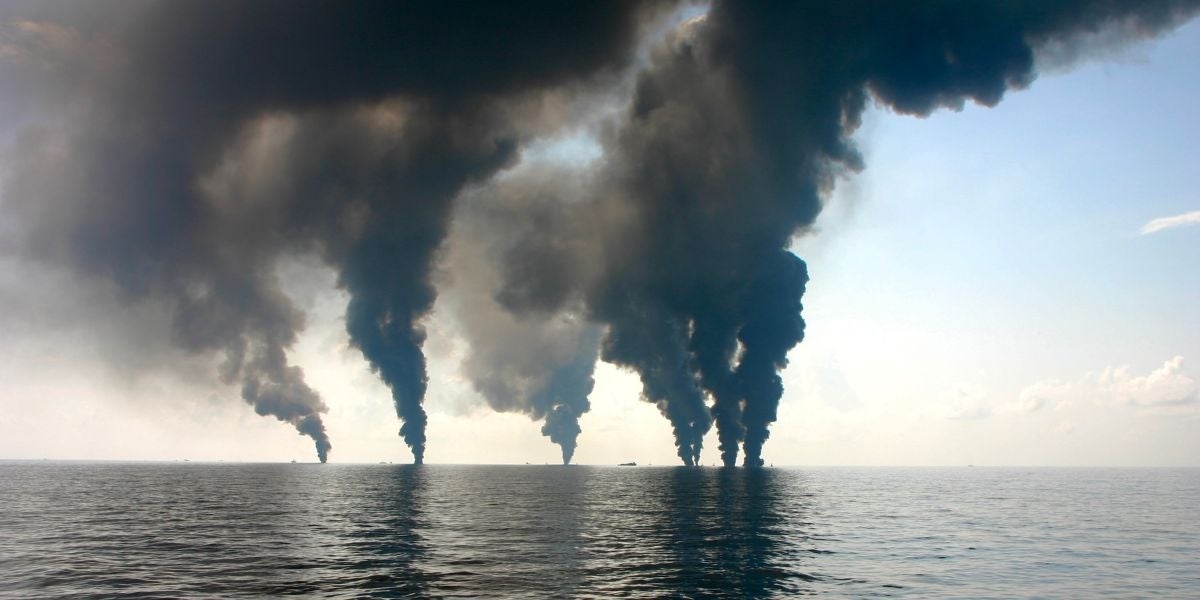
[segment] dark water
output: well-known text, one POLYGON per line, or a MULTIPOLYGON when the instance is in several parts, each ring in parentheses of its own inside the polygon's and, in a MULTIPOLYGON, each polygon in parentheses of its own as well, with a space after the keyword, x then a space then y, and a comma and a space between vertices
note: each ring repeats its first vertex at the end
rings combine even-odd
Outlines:
POLYGON ((949 597, 1200 597, 1200 470, 1002 469, 774 469, 410 466, 133 464, 0 462, 0 597, 229 597, 299 595, 334 597, 753 597, 805 595, 949 597))

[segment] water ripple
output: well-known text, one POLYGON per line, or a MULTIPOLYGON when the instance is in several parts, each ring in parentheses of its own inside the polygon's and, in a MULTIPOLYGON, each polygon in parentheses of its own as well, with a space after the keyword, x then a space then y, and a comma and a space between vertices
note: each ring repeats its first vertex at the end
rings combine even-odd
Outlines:
POLYGON ((1200 470, 945 469, 763 469, 155 464, 2 462, 0 466, 0 597, 253 597, 295 595, 341 598, 508 597, 787 597, 813 594, 860 597, 931 596, 1189 596, 1200 590, 1200 470))

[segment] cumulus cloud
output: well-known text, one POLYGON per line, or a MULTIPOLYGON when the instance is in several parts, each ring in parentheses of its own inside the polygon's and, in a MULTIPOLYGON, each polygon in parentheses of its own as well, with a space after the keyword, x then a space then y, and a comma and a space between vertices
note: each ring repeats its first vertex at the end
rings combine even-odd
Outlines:
POLYGON ((1127 406, 1150 410, 1162 410, 1196 406, 1200 400, 1200 387, 1195 379, 1184 372, 1184 356, 1175 356, 1156 369, 1145 375, 1134 375, 1128 366, 1110 367, 1085 374, 1082 378, 1073 381, 1053 380, 1038 382, 1024 389, 1011 407, 1016 413, 1031 413, 1044 409, 1061 410, 1087 404, 1109 407, 1127 406))
POLYGON ((1138 233, 1144 235, 1153 234, 1164 230, 1196 225, 1200 225, 1200 210, 1197 210, 1172 216, 1153 219, 1142 226, 1138 233))
POLYGON ((847 378, 836 355, 824 353, 796 363, 792 372, 796 373, 795 379, 800 391, 799 396, 818 399, 826 406, 839 412, 846 413, 862 409, 862 401, 859 394, 847 378))
POLYGON ((955 389, 953 400, 947 406, 946 417, 951 420, 970 421, 988 419, 993 416, 992 404, 990 400, 991 392, 987 389, 979 385, 962 384, 955 389))

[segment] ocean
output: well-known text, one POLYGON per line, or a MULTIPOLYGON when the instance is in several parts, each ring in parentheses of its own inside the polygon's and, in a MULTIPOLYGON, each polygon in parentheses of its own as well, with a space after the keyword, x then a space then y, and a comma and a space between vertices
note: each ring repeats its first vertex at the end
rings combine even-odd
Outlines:
POLYGON ((932 468, 743 468, 139 463, 85 463, 0 461, 0 596, 15 598, 221 598, 282 596, 416 598, 790 597, 794 596, 1007 598, 1200 597, 1200 469, 932 468))

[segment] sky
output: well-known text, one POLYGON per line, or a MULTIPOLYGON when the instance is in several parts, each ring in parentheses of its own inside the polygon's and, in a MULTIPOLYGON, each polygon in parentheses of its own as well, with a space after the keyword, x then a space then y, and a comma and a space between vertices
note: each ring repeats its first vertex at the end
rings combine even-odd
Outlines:
MULTIPOLYGON (((782 400, 762 457, 774 465, 1200 465, 1200 212, 1194 176, 1200 172, 1200 112, 1193 99, 1200 96, 1200 22, 1193 21, 1159 39, 1127 45, 1064 67, 1045 58, 1030 89, 1010 90, 994 108, 972 104, 919 117, 896 113, 878 101, 868 106, 854 138, 866 168, 840 176, 815 222, 790 241, 790 250, 807 262, 809 279, 803 298, 804 340, 787 354, 782 400)), ((220 355, 181 347, 157 332, 170 328, 171 310, 129 301, 106 287, 76 286, 74 271, 0 255, 0 458, 269 461, 312 460, 312 442, 285 423, 256 414, 234 385, 216 381, 220 355), (85 318, 63 318, 89 305, 85 318)), ((527 414, 495 411, 482 396, 467 365, 477 345, 466 331, 474 289, 460 267, 471 263, 472 199, 459 202, 431 277, 443 292, 423 318, 429 379, 424 405, 428 420, 427 463, 557 463, 561 453, 527 414)), ((284 295, 307 316, 286 356, 327 406, 323 423, 333 444, 330 462, 410 462, 412 454, 401 438, 392 394, 347 331, 347 306, 352 296, 328 262, 302 252, 271 265, 284 295)), ((578 464, 678 464, 671 423, 643 395, 634 370, 600 361, 573 457, 578 464)), ((603 141, 594 129, 535 125, 538 134, 499 175, 519 182, 548 168, 586 170, 605 161, 603 141)), ((0 160, 17 165, 24 153, 18 125, 6 125, 10 144, 0 160)), ((716 428, 705 435, 700 464, 720 464, 716 428)), ((9 213, 3 231, 25 226, 9 213)))

